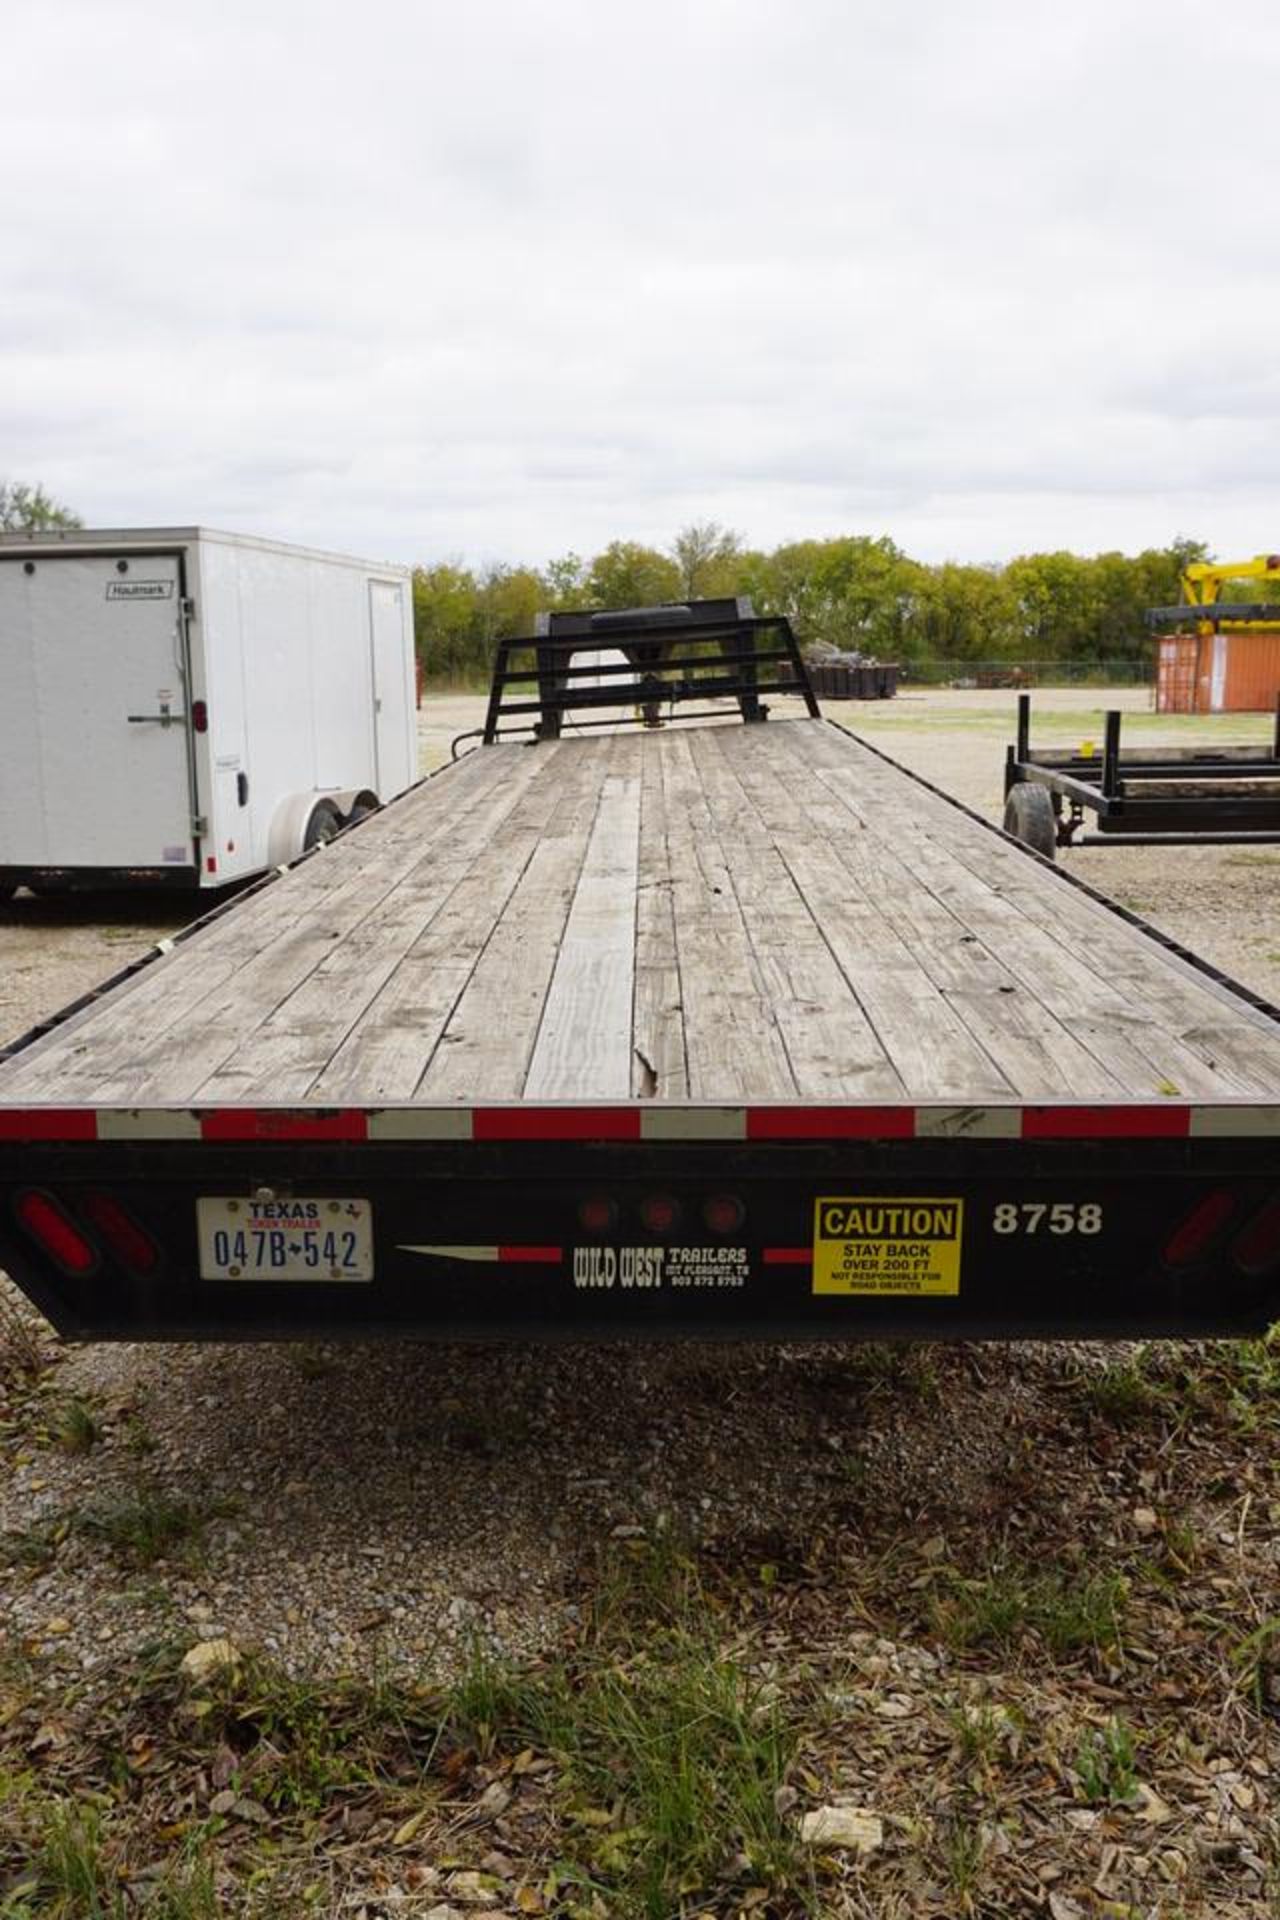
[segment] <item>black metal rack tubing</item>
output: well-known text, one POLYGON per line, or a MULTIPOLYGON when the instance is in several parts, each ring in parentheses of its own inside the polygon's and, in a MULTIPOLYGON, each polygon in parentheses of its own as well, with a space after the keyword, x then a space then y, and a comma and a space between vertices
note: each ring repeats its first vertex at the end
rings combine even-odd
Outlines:
MULTIPOLYGON (((677 671, 684 668, 721 668, 734 665, 753 665, 790 659, 791 655, 787 648, 748 651, 729 653, 717 651, 702 655, 674 658, 669 657, 648 661, 593 665, 579 667, 554 665, 550 670, 557 681, 591 678, 601 675, 616 676, 641 671, 654 674, 677 671)), ((547 669, 531 668, 500 668, 500 677, 505 685, 540 680, 547 669)), ((613 645, 611 651, 622 650, 613 645)))
MULTIPOLYGON (((717 679, 709 678, 663 685, 651 680, 627 682, 615 687, 580 689, 567 701, 555 698, 526 701, 502 702, 501 714, 535 713, 550 709, 565 714, 578 707, 627 706, 662 704, 665 699, 682 696, 710 698, 736 696, 743 691, 741 681, 730 675, 717 679)), ((794 683, 763 679, 749 690, 756 695, 800 692, 794 683)))
POLYGON ((1280 845, 1280 832, 1276 831, 1141 832, 1100 830, 1078 836, 1068 843, 1072 848, 1104 845, 1166 847, 1189 845, 1280 845))
POLYGON ((626 645, 655 646, 668 639, 685 643, 715 641, 723 637, 737 637, 743 634, 786 630, 783 617, 758 616, 751 618, 692 624, 686 623, 629 629, 622 625, 599 630, 585 629, 577 633, 556 635, 508 636, 497 640, 496 648, 499 654, 521 649, 564 652, 617 649, 626 645))

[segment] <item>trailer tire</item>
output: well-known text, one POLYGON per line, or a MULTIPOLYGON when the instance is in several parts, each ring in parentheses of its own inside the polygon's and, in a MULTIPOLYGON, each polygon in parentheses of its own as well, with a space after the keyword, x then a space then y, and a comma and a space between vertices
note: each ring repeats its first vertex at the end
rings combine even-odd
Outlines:
POLYGON ((307 822, 303 840, 303 850, 307 851, 333 840, 341 830, 344 823, 338 809, 328 799, 321 799, 313 808, 307 822))
POLYGON ((0 907, 12 900, 17 890, 16 884, 0 880, 0 907))
POLYGON ((1029 783, 1019 783, 1012 788, 1007 797, 1003 822, 1004 831, 1016 838, 1048 860, 1055 860, 1057 843, 1056 816, 1050 793, 1043 787, 1029 783))
POLYGON ((381 804, 376 794, 369 790, 364 790, 359 793, 345 810, 344 825, 349 826, 357 823, 379 809, 381 804))

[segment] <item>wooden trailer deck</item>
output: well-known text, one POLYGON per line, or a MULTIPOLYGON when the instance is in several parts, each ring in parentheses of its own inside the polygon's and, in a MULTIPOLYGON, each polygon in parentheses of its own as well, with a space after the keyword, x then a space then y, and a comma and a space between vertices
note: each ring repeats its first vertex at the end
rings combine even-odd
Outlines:
POLYGON ((1280 1023, 827 721, 777 720, 480 748, 212 922, 0 1066, 0 1104, 350 1104, 592 1100, 835 1102, 1234 1099, 1280 1095, 1280 1023))

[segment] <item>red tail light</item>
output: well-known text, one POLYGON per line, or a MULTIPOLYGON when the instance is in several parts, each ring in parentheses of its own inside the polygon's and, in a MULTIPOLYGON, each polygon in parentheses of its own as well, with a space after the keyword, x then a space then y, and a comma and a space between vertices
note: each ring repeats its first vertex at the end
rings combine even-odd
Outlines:
POLYGON ((1232 1255, 1237 1265, 1247 1274, 1254 1276, 1263 1274, 1280 1263, 1280 1198, 1269 1202, 1235 1240, 1232 1247, 1232 1255))
POLYGON ((1163 1255, 1164 1263, 1171 1267, 1183 1267, 1195 1262, 1225 1226, 1235 1210, 1235 1199, 1226 1190, 1213 1191, 1200 1201, 1165 1244, 1163 1255))
POLYGON ((640 1217, 645 1230, 656 1237, 662 1237, 671 1233, 675 1228, 680 1218, 680 1205, 674 1198, 663 1194, 645 1199, 640 1205, 640 1217))
POLYGON ((193 731, 202 734, 208 731, 208 710, 206 701, 202 699, 192 700, 190 712, 193 731))
POLYGON ((29 1190, 19 1195, 15 1203, 16 1217, 23 1228, 42 1250, 66 1273, 74 1277, 86 1276, 98 1266, 98 1253, 93 1244, 52 1196, 35 1190, 29 1190))
POLYGON ((702 1209, 704 1223, 710 1232, 718 1236, 727 1236, 737 1232, 742 1225, 745 1217, 745 1206, 738 1197, 731 1195, 714 1195, 706 1201, 702 1209))
POLYGON ((148 1233, 114 1197, 105 1193, 91 1193, 82 1202, 83 1213, 110 1250, 122 1264, 137 1274, 144 1275, 155 1271, 160 1261, 159 1249, 148 1233))
POLYGON ((590 1237, 602 1237, 609 1233, 616 1225, 618 1210, 616 1202, 607 1196, 591 1196, 578 1203, 578 1219, 581 1230, 590 1237))

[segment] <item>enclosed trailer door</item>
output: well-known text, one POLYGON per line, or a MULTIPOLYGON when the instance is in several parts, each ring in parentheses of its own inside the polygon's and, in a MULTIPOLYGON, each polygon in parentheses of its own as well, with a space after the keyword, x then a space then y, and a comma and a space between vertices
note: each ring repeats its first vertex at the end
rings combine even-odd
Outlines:
POLYGON ((97 868, 190 867, 194 862, 181 556, 51 554, 0 560, 0 866, 97 868))
POLYGON ((404 767, 407 672, 404 637, 404 588, 400 583, 374 580, 369 585, 377 782, 379 797, 385 800, 403 787, 411 773, 404 767))

